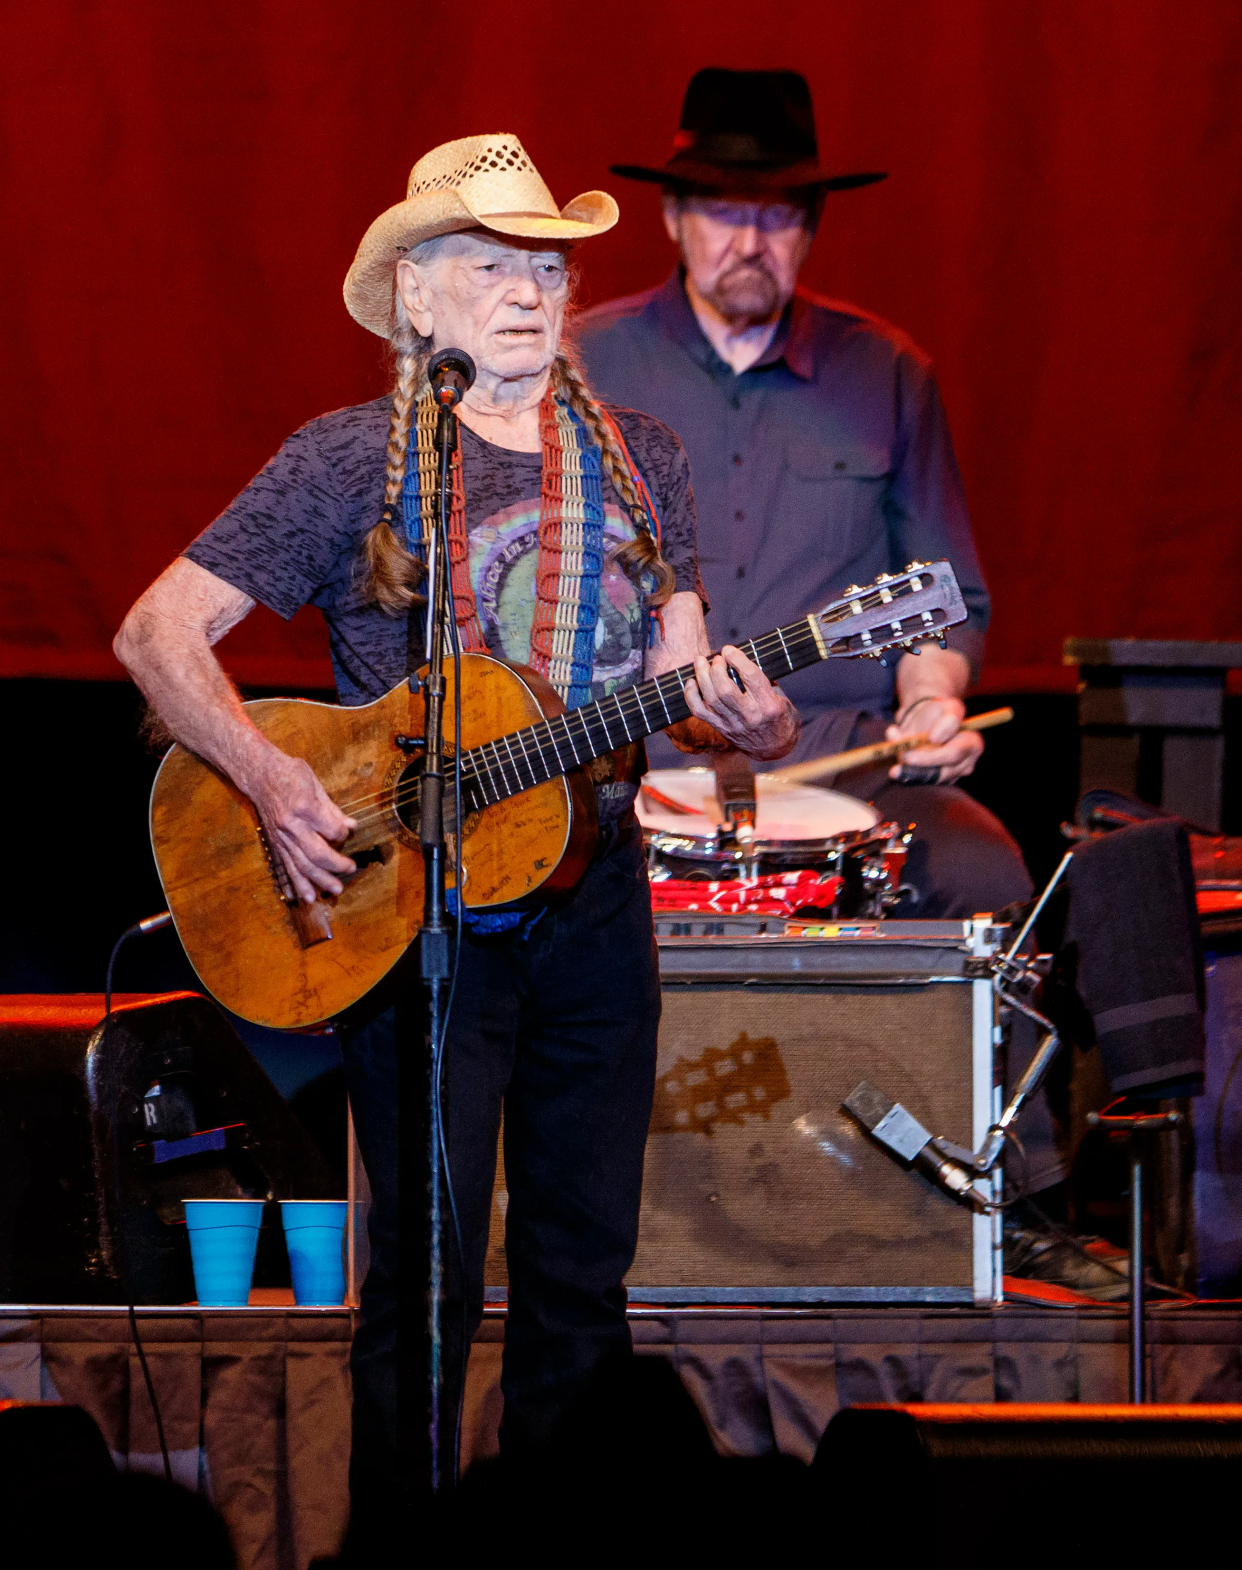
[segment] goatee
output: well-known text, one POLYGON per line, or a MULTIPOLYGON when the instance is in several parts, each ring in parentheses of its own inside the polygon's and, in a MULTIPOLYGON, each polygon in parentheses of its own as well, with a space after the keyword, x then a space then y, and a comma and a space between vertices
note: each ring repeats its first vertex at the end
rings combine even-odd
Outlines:
POLYGON ((770 320, 778 312, 781 302, 780 291, 776 280, 763 264, 747 262, 735 265, 722 274, 705 298, 725 320, 739 325, 770 320))

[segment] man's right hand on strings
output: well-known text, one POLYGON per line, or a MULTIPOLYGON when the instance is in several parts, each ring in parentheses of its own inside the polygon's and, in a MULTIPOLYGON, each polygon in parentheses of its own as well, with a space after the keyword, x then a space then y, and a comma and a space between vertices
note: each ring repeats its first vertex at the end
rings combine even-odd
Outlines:
POLYGON ((354 862, 333 847, 346 839, 356 824, 331 801, 313 770, 304 760, 291 757, 273 746, 248 772, 246 791, 259 814, 271 848, 279 857, 300 900, 312 904, 321 892, 336 896, 344 890, 341 878, 357 870, 354 862))
POLYGON ((228 777, 255 805, 274 855, 278 856, 299 899, 311 904, 320 893, 341 894, 341 877, 356 870, 353 862, 333 847, 344 841, 356 825, 330 799, 308 764, 284 753, 258 731, 213 652, 213 645, 254 608, 254 599, 183 556, 166 569, 132 607, 114 641, 114 650, 160 719, 179 742, 228 777))

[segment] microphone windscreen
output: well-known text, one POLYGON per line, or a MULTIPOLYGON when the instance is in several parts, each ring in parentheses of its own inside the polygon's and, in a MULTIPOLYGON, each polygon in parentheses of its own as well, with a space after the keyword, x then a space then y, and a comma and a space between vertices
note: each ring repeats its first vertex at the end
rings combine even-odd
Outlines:
POLYGON ((441 380, 449 378, 460 379, 458 388, 459 394, 469 389, 476 377, 476 367, 471 357, 463 350, 456 348, 447 348, 438 352, 428 364, 427 375, 433 387, 441 380))

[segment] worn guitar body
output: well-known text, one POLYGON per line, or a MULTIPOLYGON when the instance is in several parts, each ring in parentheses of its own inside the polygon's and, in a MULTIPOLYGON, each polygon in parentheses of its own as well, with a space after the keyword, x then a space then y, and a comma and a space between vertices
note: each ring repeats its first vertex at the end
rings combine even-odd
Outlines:
MULTIPOLYGON (((246 704, 249 719, 280 749, 309 763, 334 801, 360 823, 343 849, 358 863, 342 894, 307 907, 292 898, 268 855, 257 813, 246 797, 215 770, 178 745, 167 755, 154 783, 150 813, 152 843, 165 895, 186 952, 206 989, 245 1019, 283 1029, 308 1028, 342 1014, 392 972, 419 931, 424 911, 424 862, 417 835, 417 751, 404 750, 395 739, 424 736, 423 698, 405 682, 367 706, 348 708, 299 700, 267 699, 246 704)), ((596 828, 594 788, 583 770, 576 769, 467 814, 462 833, 463 894, 469 908, 503 908, 573 887, 594 851, 596 828)), ((462 741, 468 750, 565 711, 551 686, 532 671, 481 653, 462 658, 462 741)), ((450 662, 445 717, 446 749, 455 745, 453 670, 450 662)))

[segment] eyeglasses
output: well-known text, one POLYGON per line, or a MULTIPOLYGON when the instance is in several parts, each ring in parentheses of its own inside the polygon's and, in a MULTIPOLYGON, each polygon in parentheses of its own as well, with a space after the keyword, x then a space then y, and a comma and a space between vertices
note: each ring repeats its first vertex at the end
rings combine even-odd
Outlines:
POLYGON ((685 209, 725 225, 742 228, 752 227, 763 233, 772 233, 803 227, 807 224, 809 215, 805 205, 781 202, 720 197, 691 196, 683 199, 682 204, 685 209))

